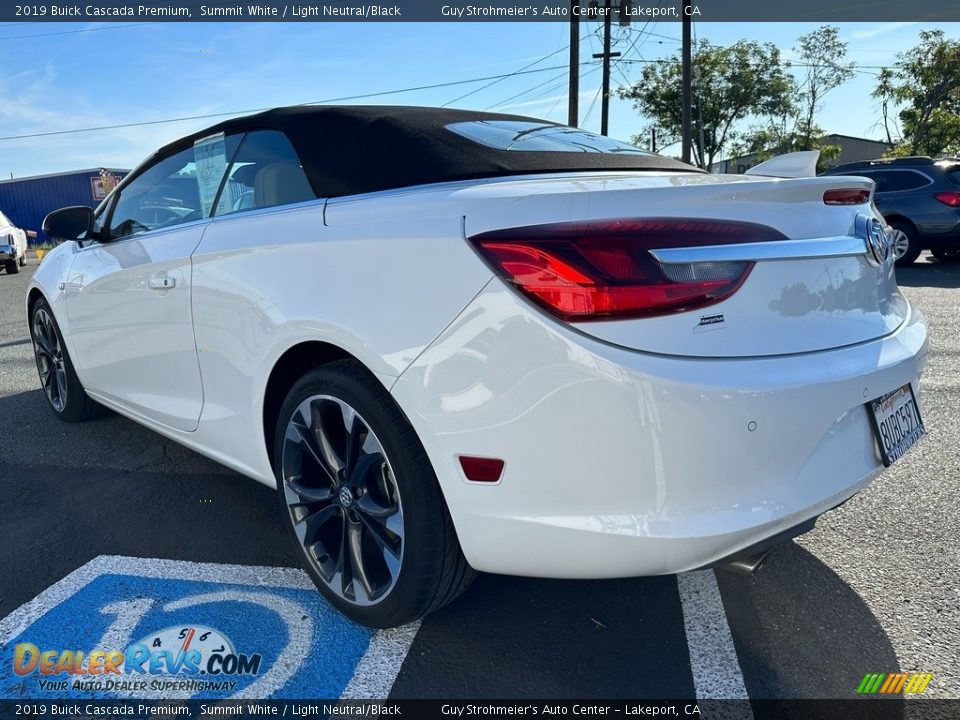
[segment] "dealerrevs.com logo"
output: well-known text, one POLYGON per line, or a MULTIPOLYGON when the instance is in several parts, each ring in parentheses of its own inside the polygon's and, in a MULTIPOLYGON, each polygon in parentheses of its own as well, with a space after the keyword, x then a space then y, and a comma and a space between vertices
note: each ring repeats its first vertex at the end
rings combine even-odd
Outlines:
POLYGON ((262 657, 259 653, 247 654, 237 652, 231 640, 216 629, 197 625, 188 627, 171 627, 150 635, 130 645, 123 651, 116 649, 45 649, 28 642, 21 642, 14 647, 13 670, 19 676, 37 675, 42 690, 78 690, 82 692, 104 691, 137 693, 150 690, 231 691, 236 684, 230 678, 259 675, 262 657))

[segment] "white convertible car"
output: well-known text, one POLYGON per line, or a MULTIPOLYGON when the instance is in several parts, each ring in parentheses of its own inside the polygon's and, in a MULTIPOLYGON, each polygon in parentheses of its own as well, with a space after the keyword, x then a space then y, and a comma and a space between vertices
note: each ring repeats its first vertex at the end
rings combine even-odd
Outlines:
POLYGON ((104 405, 277 490, 278 504, 306 569, 332 604, 360 623, 387 627, 420 617, 454 599, 478 571, 561 578, 606 578, 670 573, 731 563, 750 570, 770 547, 811 528, 816 518, 861 490, 924 434, 916 388, 927 353, 927 323, 897 290, 888 234, 871 200, 872 182, 858 177, 717 176, 604 137, 530 118, 451 110, 392 107, 296 107, 227 121, 160 149, 120 184, 98 209, 66 208, 47 216, 45 232, 66 242, 47 255, 28 288, 27 312, 46 402, 63 421, 84 421, 104 405))

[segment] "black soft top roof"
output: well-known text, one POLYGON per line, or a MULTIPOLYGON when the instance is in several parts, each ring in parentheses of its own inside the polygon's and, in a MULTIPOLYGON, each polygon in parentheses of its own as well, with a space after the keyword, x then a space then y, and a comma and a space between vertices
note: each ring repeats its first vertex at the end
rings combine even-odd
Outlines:
POLYGON ((427 107, 387 106, 292 106, 228 120, 175 142, 160 151, 175 150, 214 133, 270 128, 283 131, 292 142, 317 197, 334 197, 431 183, 512 175, 564 172, 612 170, 703 172, 695 167, 663 156, 648 154, 508 150, 487 146, 447 129, 448 125, 461 122, 499 120, 556 124, 523 116, 427 107))

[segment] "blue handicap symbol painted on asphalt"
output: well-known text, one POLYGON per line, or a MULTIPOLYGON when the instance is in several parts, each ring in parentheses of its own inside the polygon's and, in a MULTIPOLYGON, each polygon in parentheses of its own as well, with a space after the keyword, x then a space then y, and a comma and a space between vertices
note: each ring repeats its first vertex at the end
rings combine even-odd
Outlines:
POLYGON ((0 698, 166 698, 339 698, 351 682, 376 632, 351 623, 325 602, 313 587, 206 581, 198 578, 148 577, 107 572, 99 574, 24 625, 22 619, 0 652, 0 698), (123 652, 120 674, 108 668, 116 663, 123 652))

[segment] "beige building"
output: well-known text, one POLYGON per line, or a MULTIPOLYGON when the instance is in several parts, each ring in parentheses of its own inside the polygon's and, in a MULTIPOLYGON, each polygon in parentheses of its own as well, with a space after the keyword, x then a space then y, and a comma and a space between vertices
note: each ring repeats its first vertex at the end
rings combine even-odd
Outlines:
MULTIPOLYGON (((830 134, 826 136, 827 144, 840 146, 841 152, 832 164, 837 165, 879 158, 892 146, 888 143, 880 141, 837 134, 830 134)), ((750 154, 713 163, 710 168, 711 172, 727 174, 741 174, 758 163, 757 154, 750 154)))

